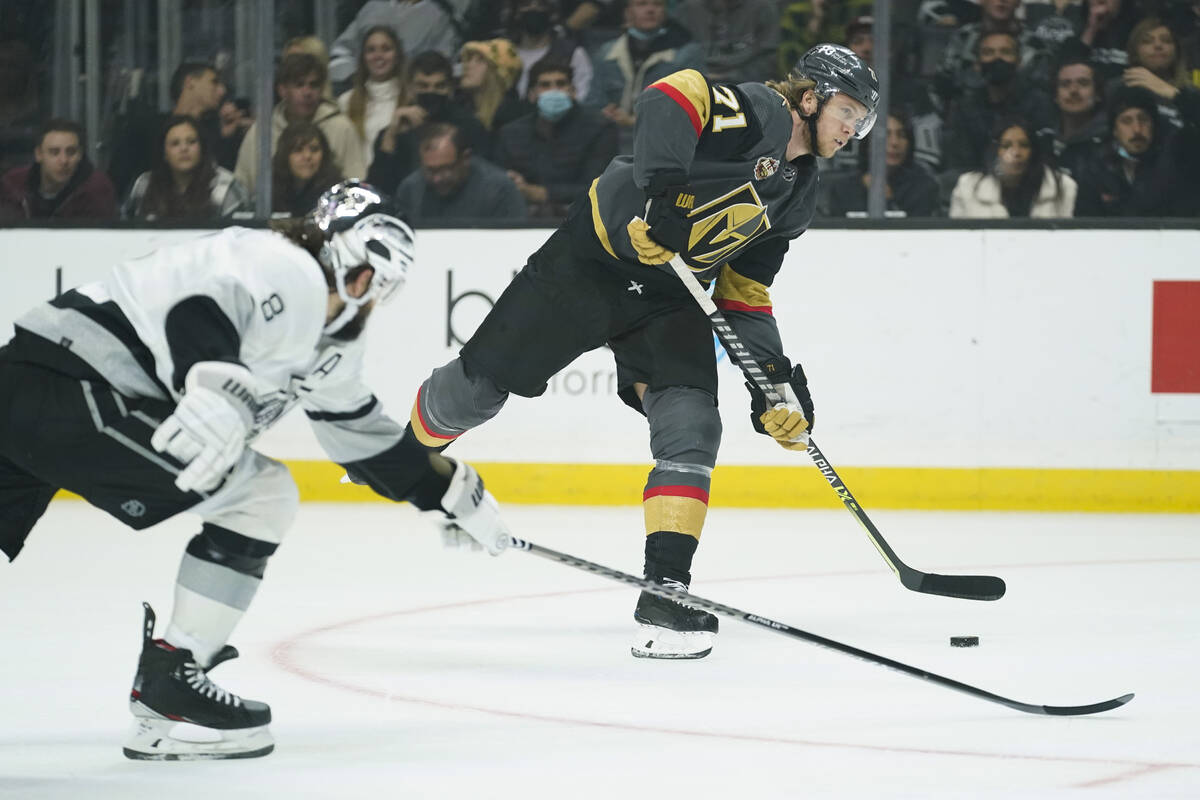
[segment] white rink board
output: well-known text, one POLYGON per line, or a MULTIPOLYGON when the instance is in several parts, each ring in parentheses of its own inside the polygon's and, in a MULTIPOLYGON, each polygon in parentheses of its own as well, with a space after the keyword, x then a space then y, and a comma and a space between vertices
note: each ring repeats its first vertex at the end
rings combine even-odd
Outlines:
MULTIPOLYGON (((1200 280, 1200 231, 870 231, 816 230, 796 242, 771 294, 788 354, 805 365, 817 405, 819 441, 838 463, 863 466, 1139 469, 1200 469, 1200 395, 1154 395, 1149 391, 1153 281, 1200 280)), ((432 368, 450 360, 526 257, 546 239, 548 230, 419 232, 419 263, 402 295, 373 318, 368 373, 376 393, 398 419, 406 419, 416 388, 432 368)), ((611 355, 603 350, 584 355, 554 380, 545 396, 532 400, 513 398, 498 419, 463 437, 455 452, 479 461, 629 463, 649 458, 644 422, 617 400, 611 355)), ((65 288, 101 277, 112 263, 203 231, 0 230, 6 290, 0 298, 0 323, 5 331, 22 310, 54 294, 54 267, 62 267, 65 288)), ((795 464, 795 455, 767 446, 749 431, 747 397, 737 369, 722 363, 721 403, 726 430, 720 458, 724 464, 795 464)), ((259 442, 264 453, 287 459, 322 458, 301 414, 292 414, 259 442)))

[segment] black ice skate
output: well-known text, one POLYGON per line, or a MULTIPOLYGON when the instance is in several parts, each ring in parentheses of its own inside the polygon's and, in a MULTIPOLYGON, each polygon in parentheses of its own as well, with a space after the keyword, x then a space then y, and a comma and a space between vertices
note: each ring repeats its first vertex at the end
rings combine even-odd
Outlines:
MULTIPOLYGON (((134 726, 123 751, 127 758, 141 760, 195 760, 263 757, 273 750, 274 744, 267 726, 271 719, 270 707, 264 703, 243 699, 214 684, 189 650, 173 647, 160 639, 152 639, 156 616, 151 607, 145 603, 144 643, 130 697, 130 709, 135 718, 134 726)), ((213 659, 207 670, 238 656, 236 648, 226 645, 213 659)))
MULTIPOLYGON (((669 659, 696 659, 704 657, 711 652, 714 638, 718 630, 718 619, 711 613, 644 591, 640 595, 633 617, 638 624, 637 637, 630 651, 635 657, 669 659)), ((670 588, 687 592, 687 585, 671 579, 662 579, 660 583, 670 588)))

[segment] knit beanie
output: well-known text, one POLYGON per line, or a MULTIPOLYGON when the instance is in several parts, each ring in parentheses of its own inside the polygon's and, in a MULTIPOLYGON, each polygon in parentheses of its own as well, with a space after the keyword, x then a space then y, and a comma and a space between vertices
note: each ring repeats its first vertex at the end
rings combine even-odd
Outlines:
POLYGON ((521 73, 523 66, 522 61, 511 41, 501 38, 491 40, 466 42, 462 47, 460 57, 469 52, 476 53, 492 64, 496 70, 506 90, 512 87, 521 73))

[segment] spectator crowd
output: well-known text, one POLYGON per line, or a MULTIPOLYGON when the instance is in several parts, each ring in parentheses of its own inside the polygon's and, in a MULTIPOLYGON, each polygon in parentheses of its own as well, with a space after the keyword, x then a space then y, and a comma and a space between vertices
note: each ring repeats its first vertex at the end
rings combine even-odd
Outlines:
POLYGON ((678 69, 697 69, 713 80, 736 83, 780 78, 806 49, 822 41, 845 44, 891 79, 885 176, 869 172, 869 149, 879 134, 845 148, 822 166, 819 214, 830 218, 865 216, 871 184, 883 180, 889 216, 978 218, 1193 217, 1200 215, 1200 0, 899 0, 892 5, 889 64, 875 63, 874 0, 375 0, 353 4, 353 19, 331 43, 308 35, 286 41, 275 62, 275 107, 261 110, 228 95, 220 61, 187 60, 173 72, 167 109, 123 111, 101 132, 85 131, 77 121, 50 118, 39 109, 33 49, 17 39, 0 42, 0 222, 36 218, 218 221, 252 216, 259 174, 259 125, 270 125, 272 213, 301 215, 327 185, 343 178, 365 178, 393 195, 412 222, 490 219, 558 221, 614 156, 631 152, 636 97, 646 86, 678 69), (97 165, 88 158, 88 135, 106 139, 97 165))

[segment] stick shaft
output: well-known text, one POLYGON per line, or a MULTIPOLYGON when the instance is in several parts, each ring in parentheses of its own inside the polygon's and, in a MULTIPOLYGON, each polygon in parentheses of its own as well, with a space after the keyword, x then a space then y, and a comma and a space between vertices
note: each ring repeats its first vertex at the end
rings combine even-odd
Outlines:
MULTIPOLYGON (((834 492, 862 526, 872 544, 905 587, 914 591, 966 599, 995 600, 1005 593, 1003 580, 992 576, 949 576, 926 573, 908 566, 898 556, 859 504, 827 458, 810 436, 807 452, 834 492)), ((682 258, 677 255, 670 260, 670 267, 710 320, 711 327, 746 376, 765 396, 769 407, 782 402, 782 398, 752 356, 749 350, 682 258)))
POLYGON ((1027 713, 1067 716, 1095 713, 1120 706, 1133 697, 1132 693, 1113 700, 1082 706, 1045 706, 1016 701, 932 672, 831 639, 752 613, 681 591, 568 554, 513 537, 511 547, 656 594, 669 599, 758 626, 792 638, 801 640, 950 689, 1027 713))

